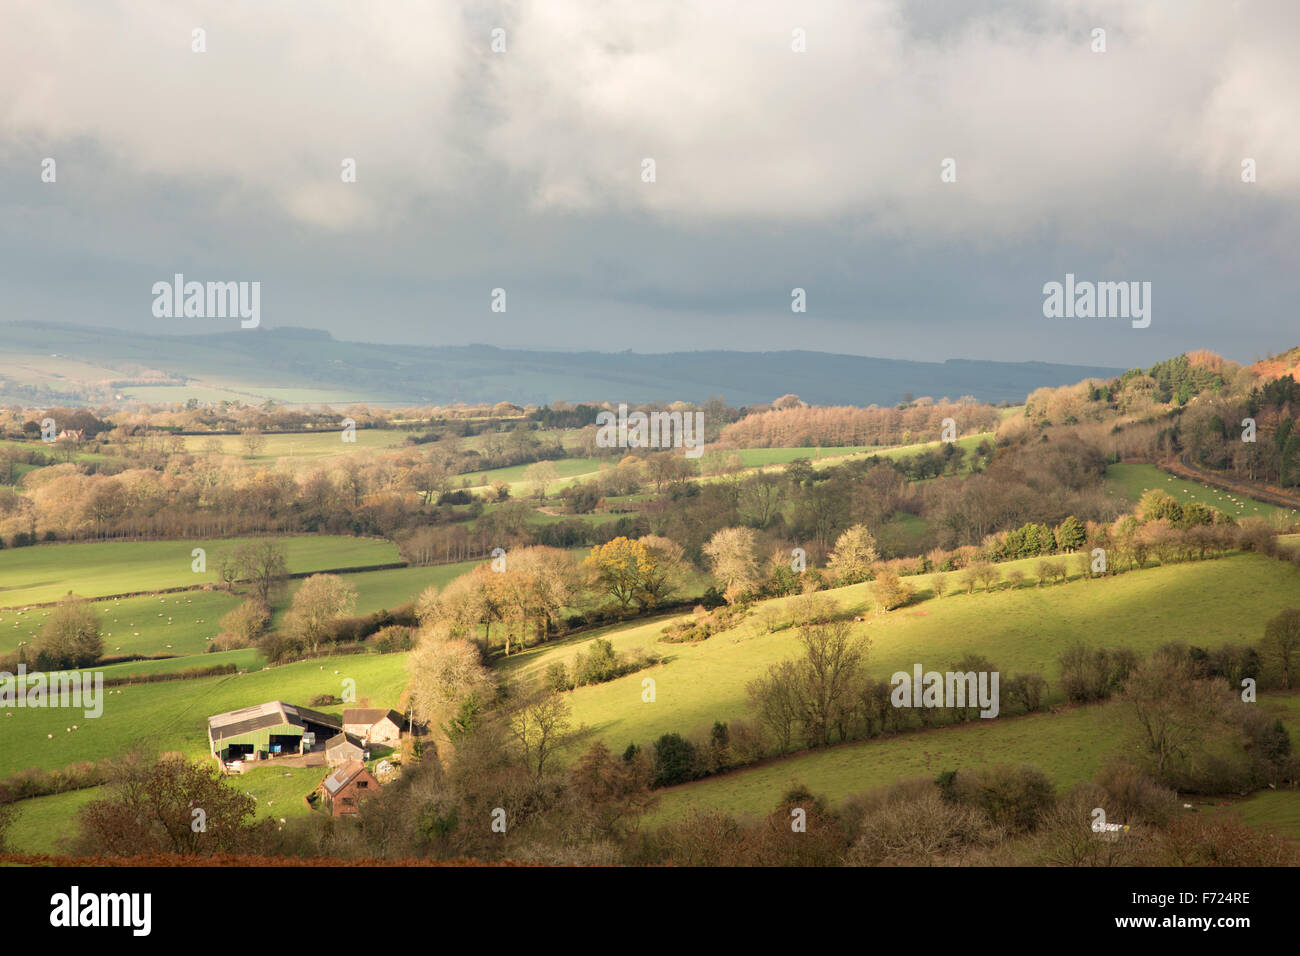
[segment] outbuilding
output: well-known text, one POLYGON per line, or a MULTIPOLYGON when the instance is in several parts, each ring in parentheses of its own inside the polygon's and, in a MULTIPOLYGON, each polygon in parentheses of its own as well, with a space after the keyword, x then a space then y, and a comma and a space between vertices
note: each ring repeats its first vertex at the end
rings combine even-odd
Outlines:
POLYGON ((343 710, 343 729, 366 743, 397 747, 400 743, 400 736, 405 727, 404 718, 393 710, 380 708, 352 708, 343 710))
POLYGON ((213 716, 207 719, 211 753, 224 763, 239 760, 259 760, 285 755, 294 755, 322 749, 330 739, 342 733, 342 726, 338 718, 280 701, 271 702, 213 716))

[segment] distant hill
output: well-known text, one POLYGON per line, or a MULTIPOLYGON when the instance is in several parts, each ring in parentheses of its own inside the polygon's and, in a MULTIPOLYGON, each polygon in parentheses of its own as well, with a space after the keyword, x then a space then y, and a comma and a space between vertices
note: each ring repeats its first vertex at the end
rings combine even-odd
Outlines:
POLYGON ((721 394, 733 405, 769 402, 790 392, 813 404, 894 405, 906 395, 957 398, 968 394, 987 402, 1021 402, 1035 388, 1075 383, 1087 377, 1113 378, 1123 369, 1030 362, 1023 363, 956 360, 930 363, 805 351, 753 352, 719 350, 662 354, 528 351, 482 346, 454 347, 400 346, 338 341, 325 332, 295 328, 238 330, 216 334, 179 336, 135 335, 121 331, 26 322, 0 325, 0 402, 112 401, 117 395, 147 401, 220 400, 263 401, 269 397, 288 404, 360 401, 411 404, 496 401, 543 404, 557 400, 698 401, 721 394))

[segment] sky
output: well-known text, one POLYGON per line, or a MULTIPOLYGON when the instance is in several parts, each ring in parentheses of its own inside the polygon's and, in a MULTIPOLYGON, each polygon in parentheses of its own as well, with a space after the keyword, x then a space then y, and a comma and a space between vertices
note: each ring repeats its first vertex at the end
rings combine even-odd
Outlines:
POLYGON ((181 272, 187 280, 261 282, 261 325, 323 328, 342 340, 641 352, 805 349, 929 361, 970 358, 1137 366, 1200 347, 1243 362, 1300 344, 1288 280, 1300 272, 1300 55, 1300 4, 1289 1, 896 2, 885 0, 424 2, 331 0, 0 0, 0 321, 35 320, 158 333, 233 331, 237 318, 154 318, 152 286, 181 272), (1044 317, 1044 284, 1075 280, 1151 282, 1151 320, 1044 317), (806 312, 792 312, 792 290, 804 289, 806 312), (492 311, 493 289, 505 290, 505 312, 492 311))

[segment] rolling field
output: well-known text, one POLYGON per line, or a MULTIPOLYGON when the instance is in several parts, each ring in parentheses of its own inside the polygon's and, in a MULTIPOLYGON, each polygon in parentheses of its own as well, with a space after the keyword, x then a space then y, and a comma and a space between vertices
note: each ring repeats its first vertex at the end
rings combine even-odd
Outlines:
POLYGON ((1120 463, 1108 466, 1106 473, 1108 493, 1118 496, 1129 505, 1136 504, 1146 490, 1156 488, 1166 492, 1182 503, 1197 501, 1231 515, 1235 518, 1254 517, 1270 518, 1275 514, 1291 511, 1271 504, 1238 498, 1232 501, 1228 492, 1167 474, 1153 465, 1120 463))
MULTIPOLYGON (((29 441, 23 442, 8 440, 0 440, 0 448, 10 448, 25 451, 38 451, 58 463, 62 463, 65 459, 64 450, 58 447, 57 443, 47 443, 39 441, 29 441)), ((75 462, 94 462, 101 463, 119 460, 107 455, 94 452, 82 451, 74 451, 68 459, 75 462)), ((20 474, 40 466, 35 466, 19 463, 16 467, 20 474)))
MULTIPOLYGON (((1109 646, 1128 645, 1145 654, 1164 642, 1181 641, 1207 646, 1258 641, 1266 621, 1300 595, 1300 569, 1250 554, 1219 560, 1153 568, 1092 581, 1075 580, 1065 585, 949 596, 921 603, 854 625, 872 641, 866 667, 878 680, 920 662, 928 669, 945 669, 967 651, 981 653, 1003 672, 1041 671, 1050 683, 1056 679, 1056 657, 1065 646, 1077 640, 1109 646)), ((645 745, 666 732, 693 733, 715 722, 747 716, 745 684, 765 672, 769 665, 797 655, 797 636, 790 630, 761 635, 750 619, 737 628, 696 644, 656 643, 666 618, 527 652, 500 666, 522 677, 541 673, 551 661, 568 661, 593 636, 606 636, 618 650, 640 645, 666 656, 668 662, 608 683, 574 690, 569 697, 575 724, 587 724, 617 753, 633 742, 645 745), (657 682, 657 702, 641 702, 641 680, 649 675, 657 682)), ((871 604, 866 584, 830 592, 846 611, 866 612, 871 604)), ((1006 564, 1030 570, 1036 559, 1006 564)), ((926 587, 926 576, 904 579, 926 587)), ((1053 687, 1048 700, 1063 699, 1053 687)))
MULTIPOLYGON (((217 582, 218 556, 254 538, 204 540, 56 543, 0 551, 0 608, 56 601, 70 590, 86 598, 178 587, 194 587, 217 582), (206 572, 193 572, 191 551, 198 546, 207 549, 206 572)), ((400 560, 396 546, 390 541, 339 536, 300 536, 277 538, 285 548, 291 573, 388 563, 400 560)))
POLYGON ((24 800, 18 804, 18 816, 10 830, 7 841, 13 852, 55 854, 63 851, 62 840, 73 833, 80 808, 100 794, 101 788, 95 787, 24 800))
POLYGON ((221 453, 243 459, 254 464, 267 465, 274 464, 282 458, 300 459, 306 462, 316 462, 331 456, 367 449, 388 449, 400 446, 410 432, 392 429, 356 429, 354 443, 343 442, 341 429, 308 433, 279 434, 271 433, 264 435, 265 445, 256 457, 247 458, 242 435, 184 436, 187 453, 202 455, 205 444, 214 439, 221 443, 221 453))
MULTIPOLYGON (((855 793, 875 789, 912 776, 936 777, 941 771, 1009 763, 1030 763, 1042 770, 1062 791, 1076 783, 1093 778, 1112 754, 1131 751, 1119 702, 1072 707, 1056 715, 1042 713, 1005 720, 982 720, 806 752, 750 768, 660 791, 662 800, 647 822, 663 822, 700 809, 743 815, 768 814, 792 783, 802 783, 834 804, 855 793)), ((1245 822, 1285 828, 1300 820, 1300 794, 1267 792, 1233 806, 1245 822)), ((1260 705, 1276 709, 1281 717, 1293 712, 1286 699, 1264 696, 1260 705)))
POLYGON ((822 447, 808 446, 806 447, 766 448, 740 449, 739 453, 746 468, 782 464, 803 458, 815 461, 824 459, 839 458, 869 453, 880 449, 875 446, 832 446, 822 447))
MULTIPOLYGON (((608 467, 615 463, 609 459, 575 457, 558 459, 552 462, 558 479, 548 483, 548 494, 573 482, 565 480, 591 475, 601 470, 602 465, 608 467)), ((515 486, 531 487, 533 482, 524 479, 524 475, 528 468, 532 467, 532 463, 463 473, 455 478, 468 478, 472 483, 471 488, 482 489, 499 480, 511 484, 513 495, 515 486)))
MULTIPOLYGON (((454 578, 470 571, 483 561, 474 560, 447 565, 399 568, 343 575, 344 580, 357 589, 358 595, 355 614, 367 614, 383 609, 391 610, 415 600, 423 589, 431 585, 444 586, 454 578)), ((277 604, 276 621, 291 603, 292 595, 301 585, 302 581, 292 581, 289 586, 289 594, 277 604)))
MULTIPOLYGON (((96 601, 93 606, 100 615, 105 657, 129 654, 155 655, 160 654, 186 655, 204 653, 211 637, 218 633, 219 618, 238 604, 242 598, 224 592, 199 590, 155 596, 96 601)), ((36 642, 49 608, 25 610, 0 610, 0 655, 16 650, 19 641, 36 642)))
MULTIPOLYGON (((106 688, 102 717, 86 719, 83 710, 7 708, 0 717, 0 779, 26 767, 54 769, 76 762, 103 759, 139 748, 162 752, 177 751, 195 759, 208 757, 206 718, 211 715, 277 699, 306 706, 318 694, 342 695, 344 677, 356 680, 357 706, 397 706, 408 679, 405 654, 353 655, 302 662, 236 675, 106 688)), ((337 715, 342 706, 318 708, 337 715)))
POLYGON ((664 822, 698 809, 726 812, 738 815, 760 815, 769 812, 793 783, 802 783, 835 804, 853 793, 874 789, 909 777, 924 776, 932 779, 942 771, 1002 763, 1032 763, 1062 787, 1093 777, 1103 766, 1106 756, 1118 747, 1111 737, 1121 731, 1117 704, 1072 708, 1057 715, 1043 713, 1006 720, 975 720, 964 724, 846 744, 798 755, 661 791, 661 800, 649 822, 664 822))
POLYGON ((201 653, 180 657, 151 660, 141 660, 109 665, 98 668, 107 679, 135 675, 177 673, 196 668, 209 667, 233 664, 242 670, 259 670, 265 663, 260 650, 253 647, 233 650, 209 653, 201 653))

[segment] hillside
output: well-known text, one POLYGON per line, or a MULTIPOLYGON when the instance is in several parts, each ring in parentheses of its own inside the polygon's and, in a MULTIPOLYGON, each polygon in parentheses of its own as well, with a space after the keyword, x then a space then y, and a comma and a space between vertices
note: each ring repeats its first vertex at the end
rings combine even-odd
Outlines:
POLYGON ((1117 375, 1120 369, 1035 362, 1015 363, 955 359, 930 363, 795 350, 774 352, 712 351, 670 353, 529 351, 480 346, 456 347, 398 346, 336 341, 326 332, 289 328, 262 328, 207 335, 141 336, 127 332, 19 322, 0 327, 7 351, 0 361, 0 402, 113 402, 118 395, 143 401, 278 401, 286 403, 358 402, 410 404, 498 401, 543 404, 557 400, 696 401, 721 393, 734 405, 767 402, 790 391, 815 404, 893 405, 909 394, 956 398, 967 394, 986 402, 1020 401, 1034 389, 1117 375))

